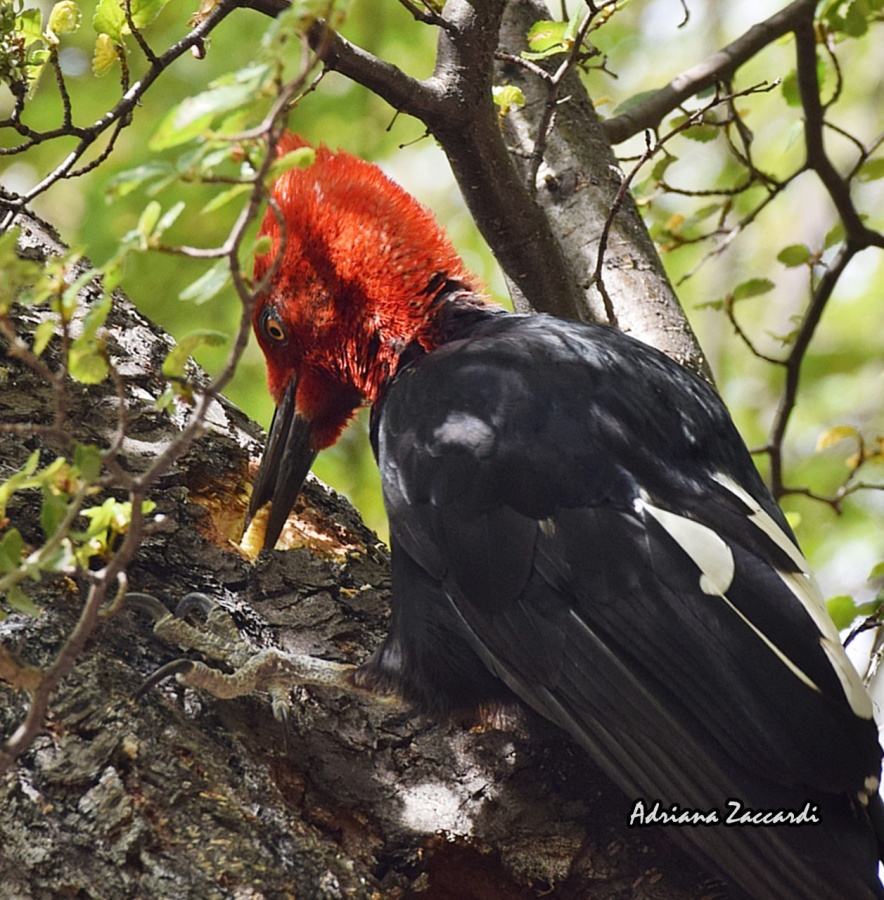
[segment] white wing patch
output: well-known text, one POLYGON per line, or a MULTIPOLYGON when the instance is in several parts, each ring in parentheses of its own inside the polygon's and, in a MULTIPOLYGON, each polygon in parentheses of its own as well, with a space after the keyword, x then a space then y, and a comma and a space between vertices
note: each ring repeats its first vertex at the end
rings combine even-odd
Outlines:
POLYGON ((859 676, 843 649, 837 630, 827 612, 820 591, 813 576, 778 571, 777 574, 799 599, 810 614, 821 633, 820 643, 842 686, 844 693, 853 712, 859 717, 865 719, 872 719, 873 715, 872 701, 859 676))
POLYGON ((776 646, 767 636, 730 601, 726 594, 733 581, 735 568, 732 552, 726 542, 712 529, 696 521, 654 506, 643 499, 636 499, 635 504, 636 511, 645 512, 654 518, 700 569, 700 588, 706 595, 719 597, 787 667, 794 675, 811 689, 821 693, 820 689, 810 677, 776 646))
POLYGON ((640 498, 635 504, 637 511, 645 511, 657 521, 695 563, 701 571, 700 588, 706 595, 723 596, 732 583, 734 575, 734 564, 732 552, 724 540, 711 529, 701 523, 653 506, 640 498))
POLYGON ((820 632, 820 643, 841 684, 846 698, 854 713, 863 719, 871 719, 873 714, 872 701, 861 680, 844 651, 836 628, 827 610, 821 593, 808 563, 794 543, 752 496, 730 477, 717 472, 712 478, 739 498, 752 512, 747 518, 795 563, 798 573, 777 571, 779 576, 800 602, 820 632))

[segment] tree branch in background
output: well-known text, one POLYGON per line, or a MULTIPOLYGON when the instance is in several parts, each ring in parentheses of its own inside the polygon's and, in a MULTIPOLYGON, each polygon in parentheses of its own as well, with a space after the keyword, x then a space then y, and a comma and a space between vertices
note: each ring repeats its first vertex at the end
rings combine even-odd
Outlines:
POLYGON ((604 129, 611 143, 616 145, 647 128, 656 129, 665 116, 676 109, 686 100, 718 82, 729 80, 736 70, 765 47, 791 31, 808 15, 812 16, 816 5, 815 0, 795 0, 787 7, 760 23, 755 24, 743 35, 707 59, 676 76, 668 85, 634 104, 628 111, 605 120, 604 129))

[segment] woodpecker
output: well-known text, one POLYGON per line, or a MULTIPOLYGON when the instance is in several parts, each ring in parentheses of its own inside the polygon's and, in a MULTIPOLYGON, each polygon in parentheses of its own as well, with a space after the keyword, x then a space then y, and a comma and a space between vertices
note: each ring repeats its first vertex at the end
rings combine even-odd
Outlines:
MULTIPOLYGON (((288 170, 276 180, 262 230, 271 248, 256 259, 255 279, 269 278, 255 305, 253 326, 267 363, 268 385, 277 405, 248 513, 272 503, 264 546, 273 548, 317 452, 333 444, 357 408, 371 404, 371 444, 381 475, 392 557, 392 614, 388 635, 355 677, 363 688, 397 693, 418 711, 441 719, 469 709, 504 710, 524 702, 569 733, 624 792, 624 807, 708 813, 710 824, 667 831, 747 895, 760 898, 884 898, 877 874, 883 816, 878 791, 881 757, 871 700, 847 658, 797 540, 757 472, 741 437, 713 388, 657 350, 610 327, 537 315, 517 315, 490 305, 432 215, 373 165, 320 145, 311 166, 288 170)), ((285 135, 280 153, 306 145, 300 138, 285 135)))

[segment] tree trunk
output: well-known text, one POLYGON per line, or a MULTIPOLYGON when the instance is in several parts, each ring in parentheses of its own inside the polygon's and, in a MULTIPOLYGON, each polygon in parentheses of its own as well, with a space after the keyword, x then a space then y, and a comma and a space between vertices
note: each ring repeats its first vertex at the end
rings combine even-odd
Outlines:
MULTIPOLYGON (((710 881, 656 829, 628 829, 629 799, 620 793, 564 734, 528 713, 516 729, 476 732, 417 719, 400 707, 327 689, 295 690, 287 722, 276 721, 266 696, 223 702, 169 680, 135 699, 143 679, 183 653, 154 636, 148 616, 126 607, 103 621, 57 691, 44 730, 0 781, 0 882, 10 898, 452 898, 682 898, 708 896, 710 881)), ((354 663, 364 660, 384 633, 388 612, 389 565, 385 550, 344 499, 311 480, 297 514, 311 536, 300 549, 264 553, 252 564, 235 548, 245 511, 247 485, 260 449, 259 428, 223 399, 212 405, 204 433, 150 494, 165 518, 163 527, 147 535, 127 572, 130 590, 152 593, 171 608, 190 591, 203 591, 228 610, 245 640, 255 647, 276 646, 354 663)), ((122 376, 129 420, 123 465, 138 472, 170 443, 188 418, 186 408, 169 415, 154 406, 166 383, 159 370, 171 341, 119 294, 106 325, 108 346, 122 376)), ((84 578, 57 577, 30 592, 43 611, 36 618, 15 612, 0 622, 0 642, 19 663, 44 668, 54 659, 83 607, 84 578)), ((49 385, 3 346, 1 421, 22 427, 0 431, 0 455, 6 476, 39 447, 46 463, 57 450, 33 425, 48 421, 54 401, 49 385)), ((94 388, 68 383, 67 401, 76 439, 106 446, 117 424, 117 391, 109 378, 94 388)), ((42 542, 37 498, 21 492, 11 502, 9 516, 33 545, 42 542)), ((27 712, 28 695, 0 682, 0 729, 9 739, 27 712)), ((23 222, 30 256, 58 252, 52 234, 31 220, 23 222)), ((17 333, 27 337, 47 311, 34 307, 16 309, 17 333)))

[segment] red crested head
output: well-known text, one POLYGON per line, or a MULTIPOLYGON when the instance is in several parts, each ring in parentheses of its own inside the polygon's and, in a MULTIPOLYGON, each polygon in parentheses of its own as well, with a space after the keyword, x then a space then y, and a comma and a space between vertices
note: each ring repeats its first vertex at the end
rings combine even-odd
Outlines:
MULTIPOLYGON (((444 284, 457 281, 472 289, 476 285, 448 239, 429 212, 375 166, 353 156, 319 146, 313 164, 284 172, 272 186, 273 207, 269 208, 260 231, 271 238, 271 250, 256 258, 255 278, 261 280, 280 256, 266 290, 258 297, 252 323, 267 361, 269 388, 278 404, 295 378, 295 412, 309 423, 311 445, 317 450, 334 443, 353 411, 364 402, 373 402, 387 379, 394 373, 401 352, 416 342, 426 350, 434 348, 433 303, 444 284)), ((281 154, 309 145, 298 137, 287 133, 278 146, 281 154)))

